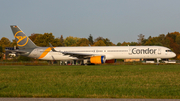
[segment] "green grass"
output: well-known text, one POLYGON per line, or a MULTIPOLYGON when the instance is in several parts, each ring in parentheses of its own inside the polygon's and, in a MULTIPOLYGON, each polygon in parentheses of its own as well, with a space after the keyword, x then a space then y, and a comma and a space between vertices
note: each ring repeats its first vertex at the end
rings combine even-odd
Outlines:
POLYGON ((69 97, 82 98, 86 97, 91 98, 154 98, 158 99, 162 98, 171 99, 180 99, 180 65, 158 65, 160 66, 154 65, 113 65, 109 66, 105 65, 97 65, 95 66, 0 66, 0 97, 69 97))

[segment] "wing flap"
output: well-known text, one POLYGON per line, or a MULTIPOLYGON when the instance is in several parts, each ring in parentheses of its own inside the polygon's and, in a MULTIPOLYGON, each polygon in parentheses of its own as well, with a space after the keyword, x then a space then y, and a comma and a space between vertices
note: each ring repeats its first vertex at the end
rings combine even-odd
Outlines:
POLYGON ((75 57, 80 59, 84 59, 94 56, 104 56, 101 54, 92 54, 84 53, 70 52, 56 51, 50 42, 49 45, 52 51, 55 52, 59 52, 63 54, 64 55, 68 55, 72 57, 75 57))
POLYGON ((82 53, 68 52, 60 52, 65 55, 69 55, 73 57, 76 57, 80 59, 84 58, 82 59, 88 58, 94 56, 100 56, 98 55, 103 56, 99 54, 94 54, 82 53))

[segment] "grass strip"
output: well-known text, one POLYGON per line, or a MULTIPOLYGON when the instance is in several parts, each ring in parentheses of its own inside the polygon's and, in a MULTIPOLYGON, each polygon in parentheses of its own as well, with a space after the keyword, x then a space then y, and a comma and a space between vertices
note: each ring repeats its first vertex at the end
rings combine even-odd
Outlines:
POLYGON ((105 65, 96 65, 94 66, 0 66, 0 97, 57 97, 80 98, 146 98, 167 99, 180 99, 180 65, 109 65, 111 66, 105 65))

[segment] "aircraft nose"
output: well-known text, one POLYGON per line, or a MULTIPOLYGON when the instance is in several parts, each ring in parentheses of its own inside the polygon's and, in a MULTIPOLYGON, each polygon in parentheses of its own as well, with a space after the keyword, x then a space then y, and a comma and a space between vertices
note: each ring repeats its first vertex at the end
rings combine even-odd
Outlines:
POLYGON ((173 51, 173 57, 177 56, 176 55, 173 51))

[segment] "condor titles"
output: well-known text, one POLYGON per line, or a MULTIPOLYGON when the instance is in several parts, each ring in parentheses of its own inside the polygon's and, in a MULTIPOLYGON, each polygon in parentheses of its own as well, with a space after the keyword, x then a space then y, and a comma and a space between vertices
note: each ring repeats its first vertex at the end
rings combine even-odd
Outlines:
POLYGON ((132 51, 133 54, 156 54, 157 49, 151 49, 149 48, 145 49, 141 49, 133 48, 132 51))

